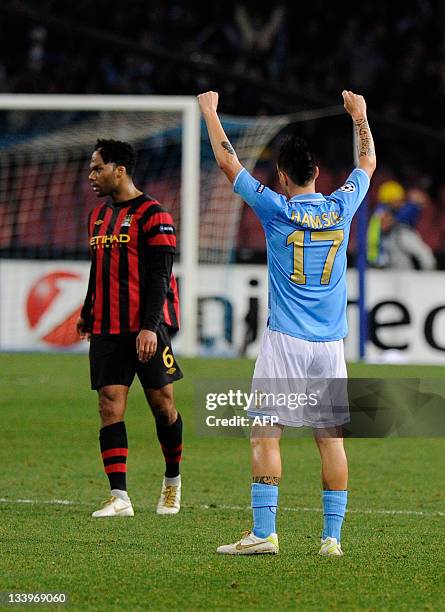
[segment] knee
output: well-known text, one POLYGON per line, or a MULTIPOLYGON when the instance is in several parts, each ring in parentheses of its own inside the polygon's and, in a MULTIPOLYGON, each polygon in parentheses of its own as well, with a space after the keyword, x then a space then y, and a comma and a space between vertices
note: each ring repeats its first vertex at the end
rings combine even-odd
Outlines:
POLYGON ((280 442, 278 438, 251 437, 250 442, 252 451, 255 453, 261 452, 265 452, 274 451, 279 448, 279 442, 280 442))
POLYGON ((103 423, 113 422, 115 419, 120 420, 122 416, 122 409, 121 402, 119 398, 113 394, 105 391, 106 392, 100 392, 99 397, 99 413, 103 423))
POLYGON ((321 448, 326 449, 343 449, 343 438, 320 436, 316 438, 317 445, 321 448))
POLYGON ((151 409, 156 420, 160 425, 164 426, 168 426, 172 424, 176 421, 177 417, 177 412, 175 407, 174 402, 172 397, 168 395, 164 395, 160 394, 160 395, 151 401, 150 404, 151 409))
POLYGON ((251 429, 251 434, 250 438, 251 448, 254 451, 270 451, 279 449, 283 426, 279 425, 253 425, 251 429))
POLYGON ((323 448, 327 448, 331 443, 331 441, 332 439, 324 437, 316 437, 316 442, 319 447, 323 448))

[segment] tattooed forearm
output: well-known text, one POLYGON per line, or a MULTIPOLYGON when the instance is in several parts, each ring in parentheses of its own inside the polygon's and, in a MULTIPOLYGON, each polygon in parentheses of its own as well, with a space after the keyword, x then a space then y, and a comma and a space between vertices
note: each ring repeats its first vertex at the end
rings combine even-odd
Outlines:
POLYGON ((278 485, 280 481, 280 477, 276 476, 254 476, 253 479, 253 483, 256 483, 269 485, 273 485, 277 486, 278 485))
POLYGON ((357 142, 358 154, 359 158, 366 156, 375 156, 375 151, 373 139, 369 126, 367 119, 363 118, 354 121, 357 138, 357 142))
POLYGON ((220 143, 222 144, 221 145, 229 154, 234 155, 235 155, 235 152, 230 142, 228 141, 224 141, 220 143))

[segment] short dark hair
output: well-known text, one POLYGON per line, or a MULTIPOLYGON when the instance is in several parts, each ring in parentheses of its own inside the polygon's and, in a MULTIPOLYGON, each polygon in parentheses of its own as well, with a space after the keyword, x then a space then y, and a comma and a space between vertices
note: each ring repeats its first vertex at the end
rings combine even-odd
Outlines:
POLYGON ((281 146, 279 151, 277 163, 279 169, 287 173, 293 182, 298 185, 304 186, 314 178, 316 167, 315 161, 306 141, 298 136, 294 134, 286 137, 281 146))
POLYGON ((104 163, 115 163, 116 165, 125 166, 128 175, 132 176, 135 168, 136 160, 136 153, 133 147, 129 143, 110 139, 98 139, 94 149, 100 153, 103 159, 104 163))

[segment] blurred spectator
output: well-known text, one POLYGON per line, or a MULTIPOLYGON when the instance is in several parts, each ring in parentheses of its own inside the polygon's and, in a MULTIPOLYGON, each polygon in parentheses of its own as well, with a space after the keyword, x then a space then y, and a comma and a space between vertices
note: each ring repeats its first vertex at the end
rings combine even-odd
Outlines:
POLYGON ((408 194, 399 182, 392 180, 383 182, 378 190, 377 196, 378 202, 376 212, 378 211, 380 206, 389 206, 392 210, 397 222, 404 223, 413 228, 417 226, 423 207, 427 205, 429 199, 427 194, 419 188, 410 189, 408 194))
MULTIPOLYGON (((414 247, 415 237, 410 243, 410 233, 403 229, 415 230, 423 207, 427 204, 428 196, 419 189, 411 189, 409 200, 403 186, 395 180, 389 180, 382 183, 379 188, 377 194, 378 203, 368 225, 368 262, 372 265, 378 267, 401 267, 394 264, 395 249, 397 245, 396 236, 401 240, 406 240, 408 244, 407 248, 400 245, 400 250, 409 249, 411 242, 414 247), (403 235, 409 238, 399 238, 403 235)), ((420 235, 413 233, 421 240, 420 235)), ((422 261, 427 260, 421 257, 422 261)))
POLYGON ((407 193, 401 184, 393 179, 381 183, 377 193, 378 204, 370 220, 368 228, 368 260, 371 265, 378 267, 390 267, 402 269, 410 268, 425 269, 433 269, 437 266, 431 249, 422 239, 416 228, 423 209, 429 204, 429 195, 419 188, 410 189, 407 193))
POLYGON ((272 8, 267 4, 267 12, 261 11, 258 3, 253 4, 246 2, 235 5, 234 21, 238 29, 240 56, 240 60, 243 69, 251 71, 258 76, 270 76, 275 68, 274 78, 277 78, 277 71, 280 67, 279 52, 283 50, 279 45, 283 43, 284 33, 283 25, 286 13, 284 4, 279 4, 272 8))
POLYGON ((47 32, 45 28, 38 26, 32 29, 30 33, 30 39, 31 43, 28 56, 28 66, 31 71, 40 72, 44 65, 46 52, 45 51, 45 43, 47 36, 47 32))

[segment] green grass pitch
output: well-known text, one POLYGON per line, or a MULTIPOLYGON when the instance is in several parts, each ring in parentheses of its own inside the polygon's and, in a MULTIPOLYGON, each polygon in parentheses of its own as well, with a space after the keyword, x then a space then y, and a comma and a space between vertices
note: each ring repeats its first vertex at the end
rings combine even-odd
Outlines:
MULTIPOLYGON (((280 489, 278 523, 281 551, 277 557, 220 557, 214 552, 217 545, 234 541, 249 524, 250 463, 248 442, 241 438, 208 439, 194 433, 194 380, 198 378, 251 376, 253 363, 247 360, 182 360, 186 378, 175 385, 177 402, 185 423, 185 448, 183 466, 183 508, 178 516, 158 517, 154 512, 160 488, 163 465, 152 421, 137 381, 131 391, 126 419, 130 442, 128 485, 137 516, 131 519, 94 520, 89 517, 109 492, 98 452, 98 422, 95 394, 88 389, 88 366, 86 356, 1 354, 0 359, 1 398, 0 591, 39 592, 68 592, 71 609, 100 610, 290 609, 307 610, 444 610, 443 538, 445 523, 444 479, 445 439, 359 439, 346 441, 350 464, 350 509, 344 525, 342 543, 346 556, 332 560, 317 556, 321 524, 319 462, 315 446, 309 438, 283 440, 284 477, 280 489), (44 503, 53 500, 69 500, 71 504, 44 503)), ((351 376, 443 376, 445 369, 385 366, 350 366, 351 376)))

